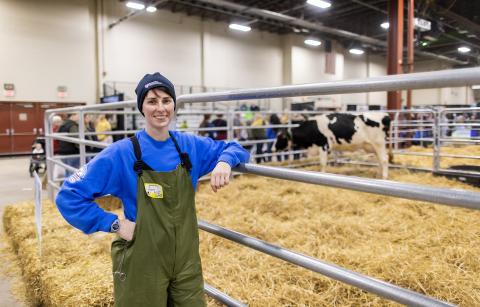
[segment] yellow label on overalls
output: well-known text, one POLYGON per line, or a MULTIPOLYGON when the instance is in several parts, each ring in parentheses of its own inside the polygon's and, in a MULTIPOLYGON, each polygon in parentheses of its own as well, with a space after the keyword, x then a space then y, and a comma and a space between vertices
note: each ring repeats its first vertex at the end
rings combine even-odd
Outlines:
POLYGON ((152 198, 163 198, 163 189, 161 185, 153 183, 145 183, 144 186, 145 186, 145 190, 148 196, 152 198))

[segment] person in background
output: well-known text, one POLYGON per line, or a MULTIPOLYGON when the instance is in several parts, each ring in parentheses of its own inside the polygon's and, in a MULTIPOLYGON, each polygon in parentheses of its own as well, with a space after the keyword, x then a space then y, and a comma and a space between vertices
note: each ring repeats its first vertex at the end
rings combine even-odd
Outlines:
POLYGON ((183 120, 181 126, 180 124, 180 129, 187 129, 188 128, 188 124, 186 120, 183 120))
POLYGON ((40 142, 36 141, 33 145, 32 156, 30 163, 29 171, 30 173, 30 177, 34 177, 34 172, 40 173, 40 170, 45 170, 45 152, 43 146, 40 142))
MULTIPOLYGON (((59 129, 63 122, 63 121, 62 117, 58 115, 54 115, 52 118, 52 131, 53 133, 57 133, 59 129)), ((60 141, 56 139, 54 140, 53 141, 53 152, 54 154, 58 154, 60 145, 59 142, 60 141)))
MULTIPOLYGON (((251 127, 259 127, 251 129, 252 139, 255 140, 265 140, 266 138, 266 133, 265 128, 260 128, 265 125, 265 122, 262 115, 260 113, 256 113, 258 114, 255 114, 254 120, 251 125, 251 127)), ((256 155, 263 155, 263 149, 264 143, 261 143, 261 142, 256 144, 256 155)), ((256 162, 258 163, 262 163, 263 161, 267 161, 265 157, 256 157, 256 162)))
POLYGON ((112 131, 112 127, 110 122, 108 120, 105 115, 102 114, 98 116, 97 121, 95 127, 95 131, 100 134, 97 134, 98 141, 103 142, 109 144, 113 143, 113 139, 112 135, 105 134, 101 134, 101 132, 108 132, 112 131))
MULTIPOLYGON (((216 119, 212 121, 213 126, 218 128, 219 127, 223 127, 221 128, 227 127, 227 121, 223 119, 223 114, 218 114, 216 119)), ((226 140, 227 138, 227 130, 219 130, 215 131, 215 140, 226 140)))
MULTIPOLYGON (((204 114, 203 119, 199 126, 199 128, 209 128, 214 127, 212 123, 210 121, 210 114, 204 114)), ((213 139, 214 139, 214 131, 210 130, 208 131, 199 131, 199 135, 202 136, 207 136, 213 139)))
MULTIPOLYGON (((279 128, 274 128, 268 127, 270 128, 266 128, 266 136, 268 140, 275 140, 277 137, 277 135, 279 128)), ((275 114, 271 114, 269 121, 270 126, 271 125, 280 125, 281 123, 280 118, 275 114)), ((274 144, 274 142, 272 141, 267 143, 267 153, 272 154, 272 148, 274 144)), ((266 157, 268 162, 272 162, 272 156, 267 156, 269 157, 266 157)), ((277 161, 281 161, 281 157, 277 156, 277 161)))
MULTIPOLYGON (((95 133, 96 129, 92 119, 92 116, 90 114, 86 114, 84 119, 85 125, 85 132, 88 133, 95 133)), ((86 146, 86 152, 89 153, 96 153, 100 152, 103 148, 92 146, 86 146)), ((95 141, 98 142, 98 138, 96 134, 85 134, 85 140, 95 141)), ((90 155, 86 157, 86 162, 89 162, 94 157, 90 155)))
MULTIPOLYGON (((78 115, 75 113, 68 116, 68 117, 58 129, 58 133, 71 133, 67 136, 77 138, 79 137, 78 132, 79 132, 78 119, 78 115)), ((58 154, 67 156, 70 155, 79 155, 79 146, 78 144, 60 140, 58 154)), ((79 169, 80 160, 78 156, 76 157, 66 157, 62 158, 62 162, 76 169, 79 169)), ((65 169, 65 175, 66 177, 70 176, 73 172, 71 170, 65 169)))
POLYGON ((94 158, 66 180, 57 195, 56 204, 63 217, 73 226, 88 234, 100 231, 116 233, 111 249, 113 268, 114 298, 115 306, 153 306, 157 307, 176 306, 206 307, 204 299, 204 285, 199 248, 198 228, 195 205, 195 192, 199 178, 211 172, 210 185, 214 192, 227 185, 231 174, 231 168, 248 161, 250 155, 237 143, 220 141, 168 129, 175 115, 176 98, 174 85, 159 72, 145 75, 138 84, 136 90, 138 111, 145 117, 146 127, 129 138, 122 139, 107 147, 94 158), (107 212, 97 205, 94 199, 109 194, 122 200, 125 219, 112 212, 107 212))
MULTIPOLYGON (((233 132, 235 140, 244 141, 248 138, 248 134, 246 133, 245 129, 234 129, 233 132)), ((233 126, 237 127, 241 127, 244 126, 244 123, 242 122, 241 115, 240 113, 235 113, 233 120, 233 126)))

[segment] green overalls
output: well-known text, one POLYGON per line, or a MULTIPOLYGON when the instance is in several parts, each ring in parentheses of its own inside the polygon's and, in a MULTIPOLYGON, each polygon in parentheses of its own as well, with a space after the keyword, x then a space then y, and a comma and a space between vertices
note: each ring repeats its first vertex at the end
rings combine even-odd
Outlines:
POLYGON ((188 171, 192 167, 186 153, 182 153, 174 137, 170 135, 183 162, 173 171, 167 172, 155 172, 146 163, 141 160, 141 150, 137 139, 134 135, 131 139, 137 160, 134 167, 138 174, 137 197, 137 214, 135 230, 132 241, 127 241, 118 237, 112 242, 112 255, 114 282, 114 291, 115 305, 131 307, 166 306, 205 306, 201 262, 199 254, 199 240, 194 198, 194 191, 188 171))

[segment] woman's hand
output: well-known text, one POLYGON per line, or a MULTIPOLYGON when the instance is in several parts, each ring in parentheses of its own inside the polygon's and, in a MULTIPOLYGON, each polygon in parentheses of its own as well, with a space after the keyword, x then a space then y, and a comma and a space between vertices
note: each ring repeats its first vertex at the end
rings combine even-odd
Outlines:
POLYGON ((211 173, 211 187, 214 192, 216 192, 221 188, 229 184, 229 181, 231 173, 231 168, 229 164, 221 161, 217 163, 216 167, 214 169, 211 173))
POLYGON ((121 219, 123 220, 119 220, 119 227, 120 225, 118 232, 117 232, 119 236, 123 239, 127 241, 131 241, 133 238, 134 231, 136 226, 136 223, 130 221, 125 219, 121 219))

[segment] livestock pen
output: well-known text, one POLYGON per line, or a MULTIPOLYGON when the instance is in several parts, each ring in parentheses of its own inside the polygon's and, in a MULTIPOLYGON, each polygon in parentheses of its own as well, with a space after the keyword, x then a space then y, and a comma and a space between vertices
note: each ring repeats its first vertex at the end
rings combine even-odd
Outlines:
MULTIPOLYGON (((478 284, 478 267, 474 259, 478 251, 478 232, 470 226, 477 219, 480 206, 479 190, 460 185, 464 190, 447 189, 453 184, 442 177, 435 179, 429 174, 411 176, 407 171, 400 171, 389 181, 246 164, 236 171, 250 174, 239 179, 222 194, 223 202, 214 203, 201 187, 197 197, 199 217, 222 223, 223 227, 204 221, 199 221, 199 228, 363 290, 356 290, 289 266, 261 257, 256 253, 245 254, 236 246, 202 233, 201 242, 206 281, 215 280, 215 286, 253 305, 317 305, 391 304, 377 297, 365 294, 372 293, 388 300, 409 305, 447 306, 451 303, 468 305, 479 302, 478 284), (259 178, 251 175, 257 175, 303 182, 295 183, 259 178), (469 210, 430 205, 424 202, 430 202, 476 210, 469 210), (435 187, 418 184, 429 180, 435 187), (249 235, 227 229, 226 225, 249 235), (334 262, 349 268, 343 268, 329 262, 334 262), (355 191, 339 191, 335 187, 355 191), (366 193, 373 194, 372 198, 365 198, 366 193), (329 186, 320 190, 316 185, 329 186), (408 232, 409 228, 416 229, 415 233, 408 232), (444 260, 436 262, 435 256, 444 260), (403 174, 409 179, 400 179, 403 174)), ((74 292, 82 292, 81 299, 97 299, 94 304, 107 305, 112 303, 108 288, 109 277, 107 244, 110 238, 102 236, 97 240, 87 239, 62 222, 52 206, 47 204, 45 213, 48 217, 44 225, 44 253, 40 259, 35 248, 35 234, 27 224, 32 208, 27 205, 16 209, 11 207, 6 214, 6 227, 19 253, 31 270, 25 270, 38 289, 40 301, 54 305, 69 298, 68 304, 78 303, 74 292), (72 248, 81 241, 80 250, 72 248), (102 272, 101 278, 95 276, 95 272, 102 272), (20 223, 11 223, 13 217, 20 223), (84 289, 75 286, 84 285, 84 289)), ((357 92, 464 85, 479 82, 479 69, 459 70, 383 77, 357 81, 345 81, 309 85, 180 96, 179 102, 192 102, 244 99, 344 92, 357 92)), ((86 161, 85 146, 106 146, 100 143, 87 140, 80 120, 80 138, 48 132, 49 140, 60 139, 80 144, 80 160, 83 165, 86 161)), ((53 164, 68 167, 52 154, 51 142, 47 142, 48 180, 49 195, 52 200, 58 184, 53 176, 53 164)), ((48 117, 54 113, 79 112, 81 119, 85 113, 98 110, 98 105, 78 108, 58 109, 47 114, 46 123, 48 128, 48 117)), ((242 305, 239 301, 206 286, 207 292, 229 305, 242 305)), ((132 108, 132 102, 101 106, 106 109, 132 108)))

